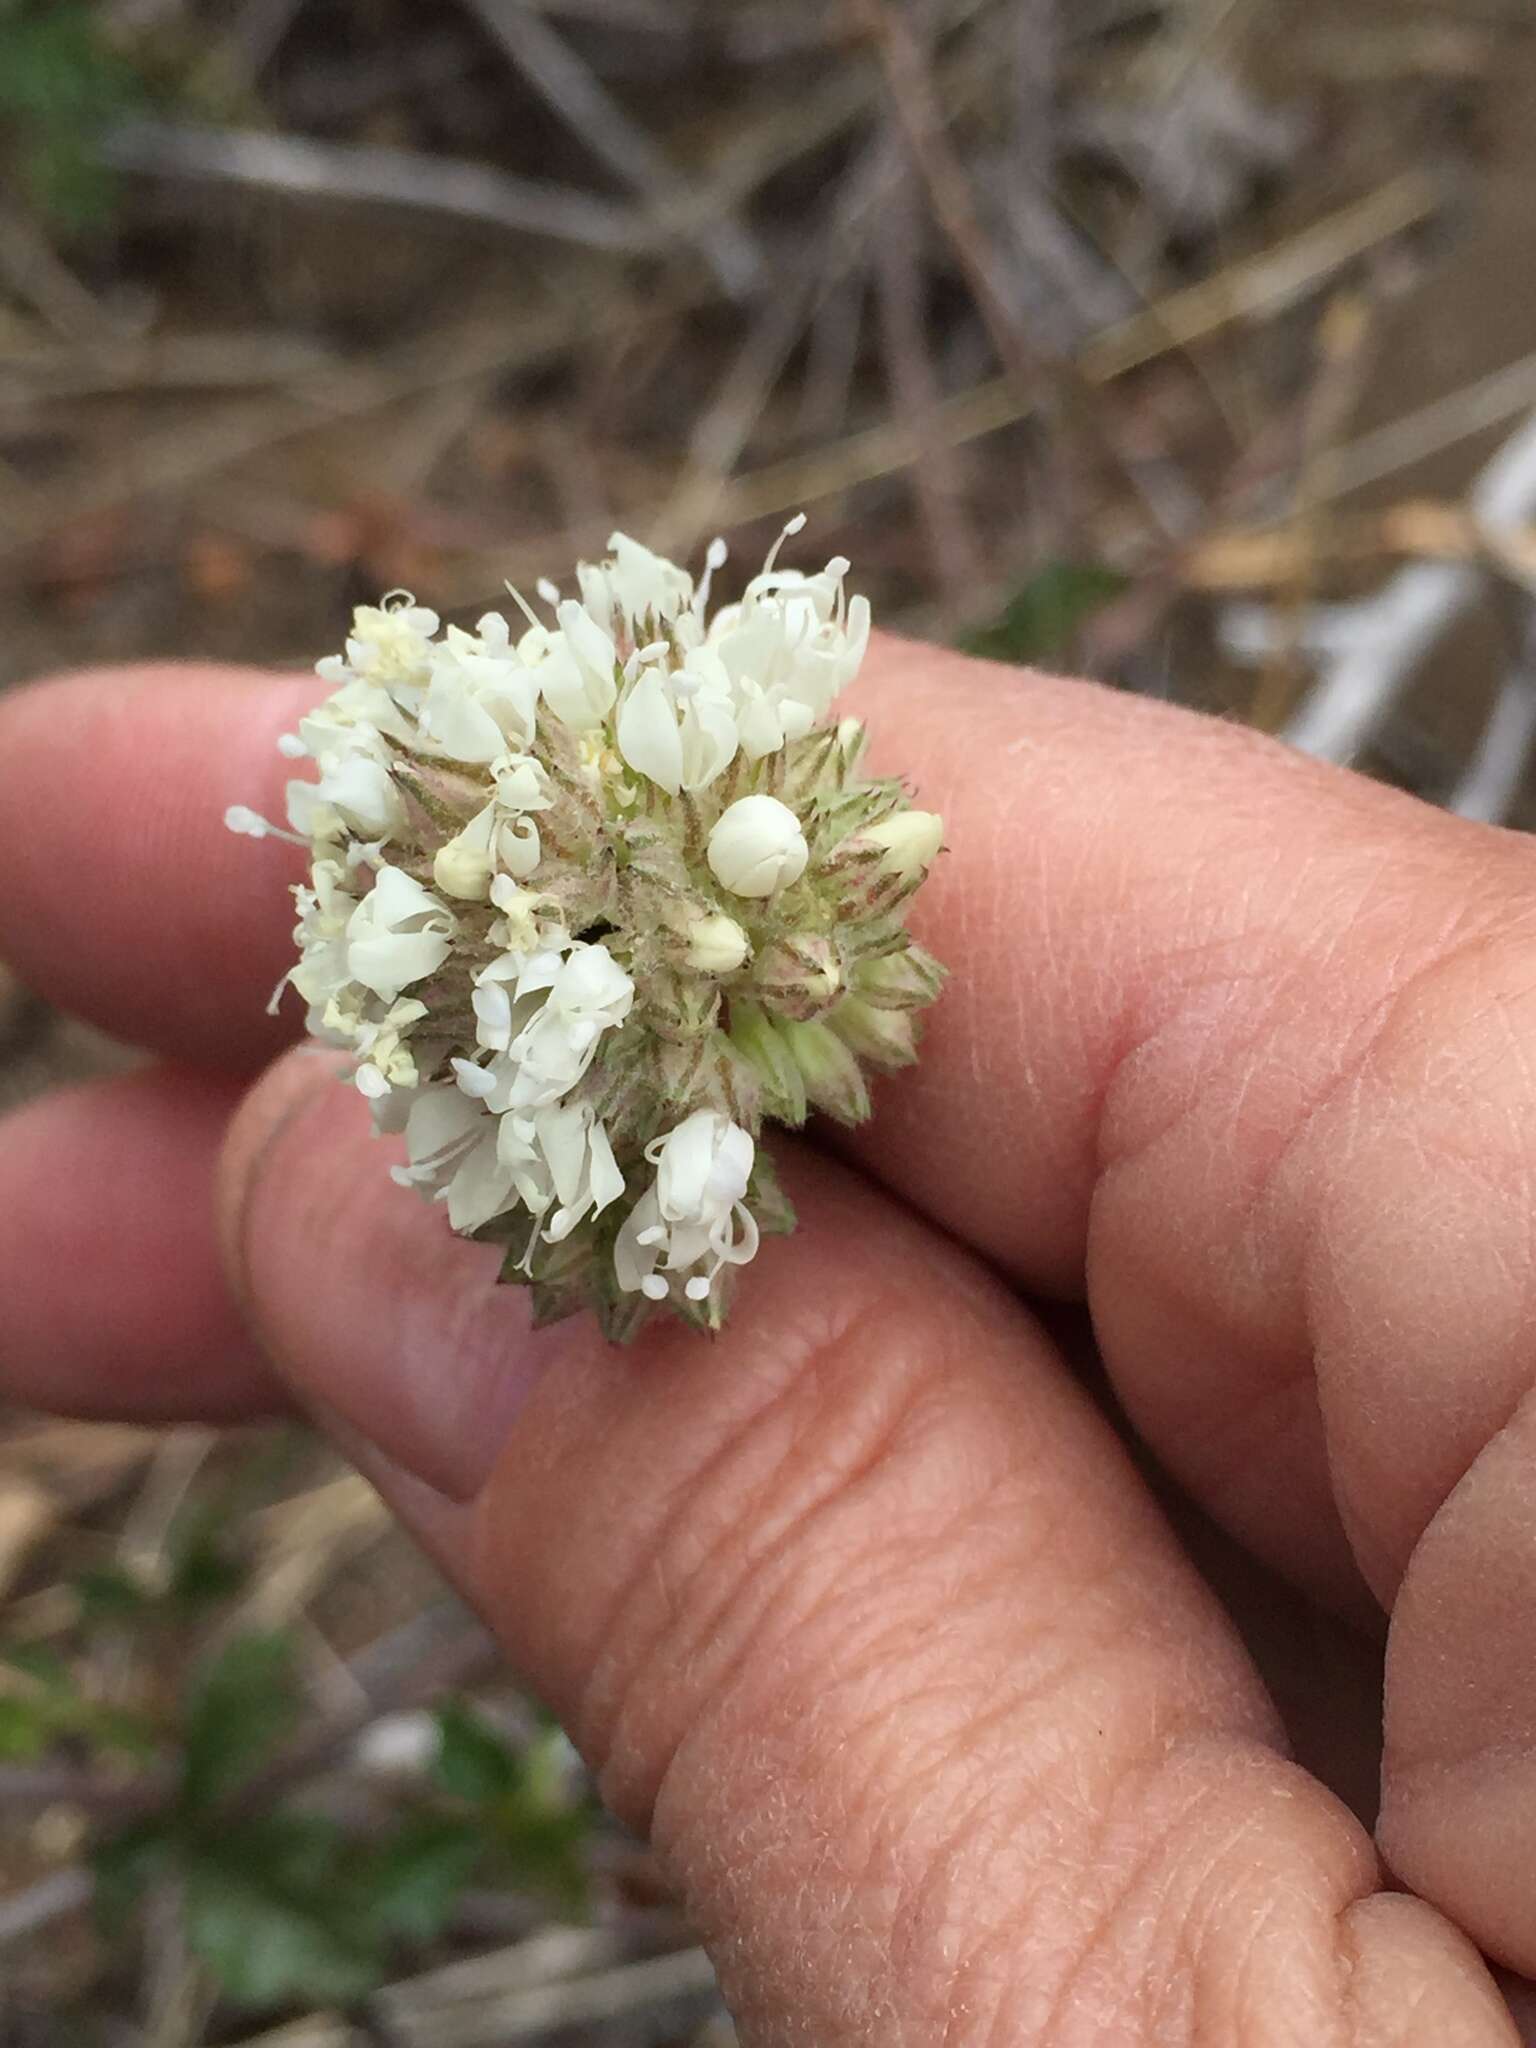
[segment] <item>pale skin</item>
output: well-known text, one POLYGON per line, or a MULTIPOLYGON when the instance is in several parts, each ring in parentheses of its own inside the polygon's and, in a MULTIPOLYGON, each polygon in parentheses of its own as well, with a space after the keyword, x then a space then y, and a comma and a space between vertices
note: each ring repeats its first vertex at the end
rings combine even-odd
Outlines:
POLYGON ((1536 850, 1187 713, 886 640, 853 694, 882 769, 909 772, 948 836, 913 923, 954 972, 917 1069, 879 1088, 876 1119, 840 1152, 781 1144, 803 1227, 764 1246, 719 1344, 662 1324, 619 1354, 579 1322, 533 1337, 521 1296, 492 1286, 496 1262, 391 1183, 360 1102, 262 1006, 289 957, 291 852, 224 833, 226 804, 279 808, 276 738, 321 691, 312 680, 192 667, 67 678, 0 702, 0 949, 35 990, 151 1050, 163 1065, 36 1102, 8 1120, 0 1153, 0 1366, 7 1398, 84 1414, 235 1417, 297 1399, 336 1436, 499 1631, 516 1666, 565 1719, 618 1813, 648 1833, 712 1947, 746 2044, 966 2048, 1491 2048, 1521 2035, 1481 1956, 1536 1974, 1536 850), (1255 1568, 1273 1694, 1092 1396, 1025 1302, 1087 1302, 1109 1386, 1154 1460, 1252 1556, 1349 1625, 1296 1624, 1255 1568), (1370 1744, 1370 1640, 1388 1617, 1380 1848, 1333 1791, 1370 1744))

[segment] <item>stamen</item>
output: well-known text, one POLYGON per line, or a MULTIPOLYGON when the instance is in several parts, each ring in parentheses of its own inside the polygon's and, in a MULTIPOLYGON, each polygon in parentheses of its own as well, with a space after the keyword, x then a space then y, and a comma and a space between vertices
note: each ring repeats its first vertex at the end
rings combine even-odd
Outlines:
POLYGON ((727 545, 723 537, 716 536, 709 544, 705 551, 704 570, 695 593, 693 609, 702 618, 707 606, 714 573, 723 566, 728 557, 727 545))
MULTIPOLYGON (((531 626, 542 632, 548 630, 538 618, 516 587, 507 581, 504 586, 531 626)), ((558 601, 558 592, 556 592, 556 601, 558 601)), ((539 594, 544 594, 541 589, 539 594)))
POLYGON ((802 512, 793 517, 783 528, 779 536, 770 549, 764 563, 760 576, 765 577, 771 574, 775 567, 779 553, 786 540, 798 534, 807 524, 807 515, 802 512))
POLYGON ((273 824, 245 805, 233 805, 226 810, 224 818, 225 827, 233 832, 259 840, 271 837, 308 849, 310 841, 273 824))
POLYGON ((657 1274, 649 1274, 642 1279, 640 1285, 642 1293, 651 1301, 661 1301, 666 1299, 669 1290, 666 1281, 657 1274))
POLYGON ((711 1290, 711 1279, 703 1276, 695 1276, 686 1283, 685 1292, 688 1299, 695 1301, 701 1301, 708 1298, 711 1290))

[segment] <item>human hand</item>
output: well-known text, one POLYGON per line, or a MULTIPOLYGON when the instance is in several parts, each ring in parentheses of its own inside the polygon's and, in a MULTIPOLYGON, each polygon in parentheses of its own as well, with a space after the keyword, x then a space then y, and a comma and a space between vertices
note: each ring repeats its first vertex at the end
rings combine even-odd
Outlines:
MULTIPOLYGON (((1478 2048, 1519 2038, 1471 1943, 1536 1975, 1536 1428, 1529 1307, 1536 1289, 1536 860, 1527 841, 1451 819, 1243 732, 1148 703, 885 641, 853 695, 886 765, 913 768, 953 847, 917 900, 912 923, 953 972, 918 1070, 889 1085, 843 1162, 779 1144, 803 1228, 764 1246, 719 1343, 664 1325, 615 1353, 582 1321, 531 1336, 521 1296, 493 1285, 498 1255, 439 1229, 386 1175, 360 1100, 262 1007, 289 959, 286 850, 234 841, 220 823, 231 801, 278 807, 276 737, 318 693, 313 681, 193 668, 82 676, 0 703, 0 950, 38 992, 153 1050, 168 1064, 45 1099, 10 1118, 0 1150, 0 1369, 8 1397, 92 1414, 237 1416, 295 1394, 339 1439, 498 1630, 517 1666, 566 1721, 617 1813, 650 1835, 712 1948, 746 2043, 1243 2044, 1478 2048), (1387 1892, 1364 1830, 1321 1783, 1287 1760, 1281 1719, 1236 1634, 1097 1409, 1014 1292, 1087 1303, 1112 1388, 1143 1440, 1202 1508, 1308 1595, 1367 1619, 1389 1611, 1382 1845, 1410 1896, 1387 1892)), ((1348 1742, 1349 1670, 1330 1659, 1289 1675, 1348 1742)))

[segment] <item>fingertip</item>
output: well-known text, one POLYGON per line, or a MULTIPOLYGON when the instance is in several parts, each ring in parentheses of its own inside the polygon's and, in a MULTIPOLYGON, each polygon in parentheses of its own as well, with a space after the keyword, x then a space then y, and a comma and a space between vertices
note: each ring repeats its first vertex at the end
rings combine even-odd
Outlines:
POLYGON ((213 1233, 212 1188, 218 1146, 235 1098, 234 1085, 193 1073, 150 1068, 49 1095, 8 1117, 0 1150, 0 1327, 0 1374, 7 1398, 38 1407, 96 1417, 239 1419, 281 1405, 274 1382, 223 1284, 213 1233))
POLYGON ((290 959, 288 885, 303 873, 298 851, 276 842, 255 847, 226 830, 223 814, 233 803, 280 815, 287 767, 274 743, 316 697, 314 679, 202 664, 161 664, 60 676, 11 693, 0 704, 0 798, 6 886, 0 898, 0 952, 36 992, 130 1042, 218 1069, 251 1071, 294 1035, 292 1018, 268 1016, 266 1002, 290 959))
POLYGON ((1424 1901, 1397 1893, 1374 1893, 1347 1907, 1340 1924, 1348 1973, 1346 1996, 1347 2035, 1351 2048, 1519 2048, 1522 2036, 1483 1959, 1471 1941, 1424 1901))

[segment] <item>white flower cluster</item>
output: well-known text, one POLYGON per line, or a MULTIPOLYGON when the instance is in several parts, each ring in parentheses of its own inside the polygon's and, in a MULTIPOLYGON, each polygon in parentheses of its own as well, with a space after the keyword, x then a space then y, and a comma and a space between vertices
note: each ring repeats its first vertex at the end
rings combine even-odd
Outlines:
MULTIPOLYGON (((403 1132, 409 1162, 396 1177, 445 1203, 454 1229, 495 1237, 507 1248, 507 1277, 531 1280, 551 1315, 590 1299, 620 1335, 650 1303, 666 1300, 709 1328, 718 1324, 722 1273, 751 1259, 776 1203, 753 1136, 763 1112, 792 1115, 772 1098, 781 1051, 761 1010, 800 973, 802 927, 817 927, 815 999, 849 997, 837 1057, 856 1066, 843 1041, 890 1065, 907 1056, 878 1018, 929 999, 938 974, 892 975, 894 908, 938 850, 938 820, 906 808, 896 785, 850 783, 858 729, 822 724, 866 650, 868 604, 845 596, 842 558, 812 576, 776 567, 777 547, 739 601, 708 616, 709 584, 725 553, 716 542, 701 582, 620 534, 607 561, 578 569, 578 598, 541 586, 552 624, 526 609, 520 633, 494 612, 464 632, 402 594, 358 611, 343 655, 318 664, 333 693, 280 746, 319 771, 287 786, 289 832, 310 851, 310 881, 296 890, 298 962, 289 975, 316 1035, 355 1054, 354 1078, 381 1131, 403 1132), (864 982, 860 946, 837 934, 871 931, 864 982)), ((239 807, 227 823, 258 838, 279 829, 239 807)), ((818 1100, 812 1058, 797 1101, 818 1100)))

